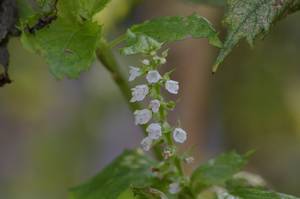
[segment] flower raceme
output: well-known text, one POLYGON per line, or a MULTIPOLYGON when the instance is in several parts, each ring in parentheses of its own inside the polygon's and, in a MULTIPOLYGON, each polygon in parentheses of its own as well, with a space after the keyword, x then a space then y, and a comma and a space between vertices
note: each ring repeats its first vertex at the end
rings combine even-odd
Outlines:
POLYGON ((178 156, 174 143, 184 143, 187 139, 187 135, 186 131, 178 127, 172 128, 167 121, 167 111, 173 108, 176 102, 171 101, 166 102, 160 90, 163 88, 171 94, 178 94, 179 90, 179 82, 171 80, 169 76, 170 72, 163 75, 161 75, 158 69, 159 66, 166 63, 167 51, 164 51, 161 56, 157 56, 157 52, 153 51, 146 55, 150 55, 150 59, 143 59, 142 62, 141 67, 130 66, 129 73, 129 81, 132 81, 138 78, 143 78, 146 83, 137 85, 131 89, 132 99, 129 101, 133 103, 144 101, 147 97, 150 98, 148 107, 134 112, 135 122, 136 125, 146 125, 146 131, 148 135, 141 141, 141 146, 144 151, 148 151, 155 145, 160 145, 163 159, 162 166, 166 161, 170 168, 166 171, 172 171, 177 170, 178 179, 167 179, 171 182, 169 185, 169 192, 172 194, 177 194, 181 189, 181 184, 184 178, 180 173, 182 173, 174 161, 179 158, 182 162, 189 163, 193 161, 193 157, 186 158, 182 158, 178 156), (153 120, 153 122, 149 121, 153 120))
MULTIPOLYGON (((143 68, 133 67, 135 66, 130 66, 129 75, 129 81, 133 81, 138 77, 144 75, 147 81, 148 85, 144 84, 138 85, 131 89, 132 95, 130 102, 139 102, 144 100, 149 93, 153 93, 154 88, 158 86, 160 87, 164 85, 165 89, 172 94, 178 94, 179 90, 179 84, 177 81, 171 80, 167 77, 161 75, 157 69, 158 65, 162 63, 166 63, 165 57, 160 57, 155 54, 151 60, 147 59, 142 60, 143 68)), ((149 109, 137 110, 134 112, 136 125, 144 125, 148 123, 152 118, 153 114, 159 113, 160 109, 166 109, 162 105, 161 99, 163 99, 160 93, 156 92, 154 98, 156 99, 152 99, 149 104, 149 109)), ((143 140, 141 144, 143 149, 148 149, 154 142, 152 141, 158 140, 162 137, 163 133, 163 129, 161 123, 151 123, 147 128, 148 138, 143 140)), ((180 143, 184 143, 187 138, 187 134, 183 129, 179 128, 175 128, 173 132, 173 138, 175 142, 180 143)))

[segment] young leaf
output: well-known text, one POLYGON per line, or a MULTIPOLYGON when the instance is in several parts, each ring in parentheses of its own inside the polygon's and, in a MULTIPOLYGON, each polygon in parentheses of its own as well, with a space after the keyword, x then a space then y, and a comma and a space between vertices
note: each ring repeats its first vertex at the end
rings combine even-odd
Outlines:
POLYGON ((128 30, 127 33, 127 47, 125 47, 121 49, 121 53, 125 55, 131 55, 135 54, 140 53, 146 54, 152 52, 150 51, 155 51, 159 49, 160 49, 163 44, 157 41, 150 37, 143 34, 136 34, 128 30))
POLYGON ((89 68, 93 61, 95 57, 95 52, 98 41, 100 37, 100 26, 99 26, 92 22, 87 21, 82 24, 65 20, 59 18, 47 27, 38 31, 34 35, 32 34, 24 33, 23 37, 23 41, 27 40, 31 46, 34 46, 35 50, 38 50, 46 59, 50 67, 50 71, 56 78, 61 79, 65 76, 70 78, 74 78, 78 77, 81 72, 85 71, 89 68))
POLYGON ((139 46, 143 48, 139 37, 142 35, 147 38, 151 38, 156 41, 160 43, 164 43, 182 40, 189 37, 196 38, 208 38, 209 42, 213 45, 219 47, 223 46, 218 37, 217 33, 208 20, 200 16, 193 14, 193 15, 185 17, 178 16, 164 17, 159 18, 147 21, 141 24, 135 25, 131 27, 127 33, 126 42, 127 40, 127 48, 132 48, 132 46, 139 46), (137 39, 133 40, 133 34, 137 39))
MULTIPOLYGON (((147 158, 142 154, 136 151, 126 151, 116 159, 109 165, 105 168, 97 175, 86 183, 80 186, 71 189, 70 191, 71 199, 116 199, 122 195, 132 186, 142 186, 148 182, 150 174, 150 168, 153 162, 147 158)), ((131 195, 127 193, 126 195, 131 195)))
POLYGON ((247 164, 249 156, 253 153, 251 152, 250 152, 245 155, 240 155, 234 152, 229 152, 231 153, 225 153, 214 159, 210 160, 205 164, 200 166, 196 169, 192 175, 191 180, 191 184, 194 189, 197 190, 204 188, 207 186, 216 185, 220 185, 224 184, 225 181, 231 178, 234 174, 238 172, 247 164))
POLYGON ((228 34, 223 47, 220 52, 213 68, 213 72, 216 72, 218 66, 222 63, 226 56, 230 53, 233 48, 242 38, 246 38, 250 45, 253 45, 253 43, 256 38, 264 36, 277 21, 286 16, 300 9, 300 0, 284 0, 286 1, 278 0, 228 0, 228 10, 227 15, 225 19, 225 24, 228 28, 228 34))

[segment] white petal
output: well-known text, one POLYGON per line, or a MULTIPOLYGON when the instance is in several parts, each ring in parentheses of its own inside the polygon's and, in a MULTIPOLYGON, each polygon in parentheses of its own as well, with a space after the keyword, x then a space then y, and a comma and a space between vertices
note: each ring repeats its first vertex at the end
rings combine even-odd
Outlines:
POLYGON ((140 69, 136 67, 130 66, 130 71, 129 72, 130 76, 129 77, 129 81, 133 81, 134 80, 139 76, 141 75, 140 69))
POLYGON ((157 100, 154 100, 150 101, 150 106, 151 110, 155 113, 159 111, 160 105, 160 101, 156 99, 157 100))
POLYGON ((145 59, 141 62, 145 65, 150 65, 150 61, 147 59, 145 59))
POLYGON ((180 192, 181 188, 179 183, 176 182, 169 185, 169 191, 171 194, 175 194, 179 192, 180 192))
POLYGON ((149 87, 146 85, 139 85, 131 89, 132 94, 132 98, 131 98, 130 102, 142 101, 146 97, 149 92, 149 87))
POLYGON ((152 83, 156 83, 162 78, 158 71, 154 70, 152 70, 148 72, 146 77, 147 81, 151 84, 152 83))
POLYGON ((137 110, 134 112, 135 118, 135 124, 137 125, 141 124, 145 124, 149 122, 150 121, 152 117, 152 113, 151 111, 147 109, 142 109, 144 110, 137 110))
POLYGON ((153 140, 149 137, 145 137, 141 142, 141 147, 142 145, 143 150, 148 151, 150 150, 153 140))
POLYGON ((152 139, 155 140, 161 139, 160 138, 162 135, 162 131, 161 127, 159 123, 153 123, 149 125, 146 130, 149 134, 148 136, 152 139))
POLYGON ((153 59, 156 61, 159 61, 159 64, 165 64, 166 62, 166 58, 162 57, 160 57, 156 55, 155 57, 154 55, 153 59))
POLYGON ((183 160, 188 164, 190 164, 194 162, 194 157, 188 157, 183 160))
POLYGON ((176 81, 172 80, 168 80, 167 82, 166 80, 165 86, 166 90, 172 94, 178 94, 179 87, 179 83, 176 81))
POLYGON ((183 143, 185 142, 187 138, 187 134, 184 130, 180 128, 176 128, 173 132, 173 139, 176 141, 174 142, 183 143))

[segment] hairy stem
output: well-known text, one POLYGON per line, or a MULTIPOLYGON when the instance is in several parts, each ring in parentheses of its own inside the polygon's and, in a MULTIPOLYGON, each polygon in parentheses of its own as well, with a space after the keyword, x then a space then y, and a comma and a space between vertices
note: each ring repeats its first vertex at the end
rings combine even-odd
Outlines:
MULTIPOLYGON (((105 40, 101 40, 99 43, 99 47, 96 51, 96 55, 98 59, 103 65, 110 73, 117 86, 118 86, 122 94, 125 98, 127 102, 129 102, 131 97, 131 94, 130 87, 127 80, 123 75, 120 67, 109 45, 105 40)), ((154 147, 153 149, 155 157, 159 160, 161 160, 162 159, 160 147, 154 147)), ((133 113, 136 110, 141 109, 141 105, 137 103, 128 103, 129 106, 133 113)), ((147 136, 146 127, 143 126, 142 128, 145 135, 147 136)))

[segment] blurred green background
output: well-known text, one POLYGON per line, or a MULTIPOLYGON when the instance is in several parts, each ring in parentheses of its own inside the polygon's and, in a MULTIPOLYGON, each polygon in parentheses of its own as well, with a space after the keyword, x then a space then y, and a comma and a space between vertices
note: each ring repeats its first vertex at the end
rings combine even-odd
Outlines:
MULTIPOLYGON (((300 18, 300 14, 295 14, 274 27, 271 34, 262 41, 257 42, 255 48, 251 50, 246 43, 241 43, 224 63, 217 74, 212 77, 210 69, 217 50, 209 46, 207 40, 187 40, 171 45, 170 56, 166 69, 173 67, 177 68, 174 78, 181 82, 181 92, 179 106, 171 115, 172 121, 182 120, 182 124, 190 134, 189 145, 195 145, 195 155, 198 163, 223 151, 234 149, 242 153, 250 149, 257 149, 257 153, 252 160, 248 169, 263 176, 271 186, 280 191, 300 196, 300 66, 299 58, 300 46, 300 26, 296 26, 300 18)), ((22 48, 17 38, 10 40, 9 47, 11 55, 10 73, 14 83, 0 89, 0 198, 11 199, 60 199, 67 198, 67 189, 78 184, 92 176, 107 164, 125 148, 137 147, 142 137, 139 128, 133 125, 133 118, 125 101, 107 71, 97 62, 77 80, 56 81, 49 73, 45 61, 40 57, 22 48)), ((129 25, 157 16, 172 15, 186 15, 196 12, 212 20, 218 30, 223 31, 220 24, 223 13, 223 9, 171 0, 160 1, 156 0, 139 3, 131 0, 113 0, 112 4, 106 8, 105 12, 96 17, 100 23, 105 23, 105 32, 108 38, 112 39, 124 32, 129 25)), ((128 64, 137 63, 136 57, 121 57, 116 50, 116 55, 126 74, 128 64)))

